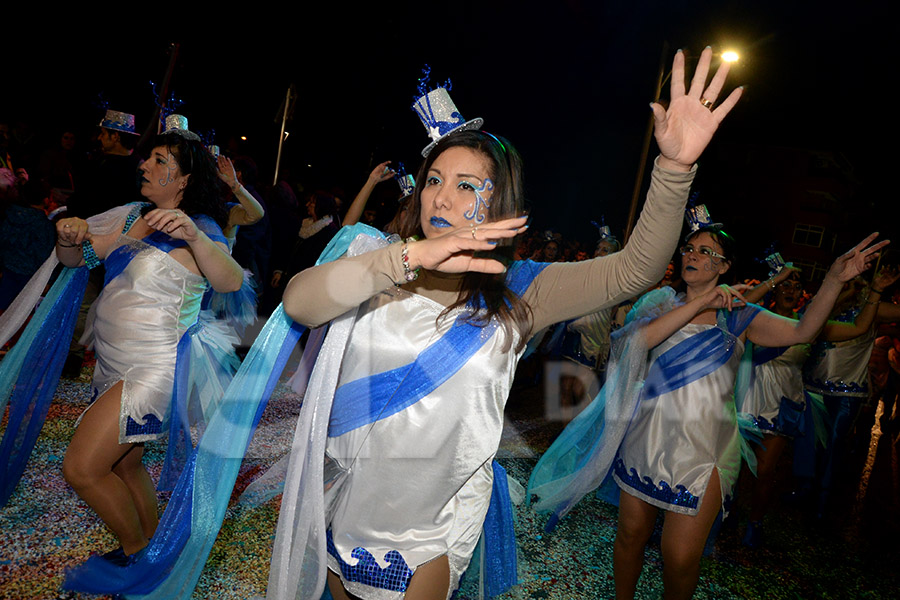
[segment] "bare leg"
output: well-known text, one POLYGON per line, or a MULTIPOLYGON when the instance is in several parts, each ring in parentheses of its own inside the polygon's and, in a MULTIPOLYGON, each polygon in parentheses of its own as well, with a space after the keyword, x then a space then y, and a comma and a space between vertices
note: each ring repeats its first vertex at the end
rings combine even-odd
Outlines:
MULTIPOLYGON (((404 597, 407 600, 444 600, 448 596, 450 575, 448 557, 444 555, 418 567, 411 579, 404 597)), ((357 600, 357 597, 346 591, 342 584, 340 578, 334 573, 328 570, 328 588, 335 600, 357 600)))
POLYGON ((717 468, 714 467, 697 516, 691 516, 673 512, 666 512, 661 543, 664 565, 663 571, 664 589, 664 599, 669 600, 689 600, 692 596, 699 578, 700 559, 711 528, 721 507, 720 483, 717 468))
POLYGON ((418 567, 411 579, 404 598, 408 600, 445 600, 448 596, 450 573, 448 557, 445 554, 418 567))
POLYGON ((143 444, 135 444, 113 467, 113 473, 119 477, 128 488, 139 517, 144 534, 148 539, 154 534, 159 522, 157 498, 154 485, 142 462, 143 444))
POLYGON ((634 597, 638 580, 642 569, 645 546, 653 531, 659 509, 623 491, 620 492, 618 524, 614 546, 614 571, 616 600, 628 600, 634 597))
POLYGON ((113 471, 113 467, 131 449, 132 444, 118 444, 119 424, 119 411, 123 384, 119 382, 94 402, 80 423, 67 450, 63 464, 63 473, 66 480, 78 494, 98 515, 119 539, 126 554, 133 554, 147 545, 148 540, 143 530, 138 512, 128 487, 113 471))
POLYGON ((755 451, 757 459, 757 479, 754 483, 749 517, 749 521, 761 521, 768 508, 774 485, 774 475, 778 461, 786 445, 786 438, 778 435, 767 435, 763 442, 763 446, 756 446, 755 451))
POLYGON ((327 573, 327 582, 329 590, 334 600, 358 600, 356 596, 353 596, 346 591, 341 582, 340 578, 336 574, 329 570, 327 573))

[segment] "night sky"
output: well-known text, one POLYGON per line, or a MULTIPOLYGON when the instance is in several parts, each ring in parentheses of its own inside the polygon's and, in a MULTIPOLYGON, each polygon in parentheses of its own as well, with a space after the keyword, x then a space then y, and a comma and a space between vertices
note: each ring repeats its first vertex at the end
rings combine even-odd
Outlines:
MULTIPOLYGON (((707 43, 717 51, 732 47, 742 54, 727 87, 744 84, 747 91, 707 152, 712 155, 726 144, 787 146, 842 152, 856 168, 858 202, 893 202, 886 177, 893 172, 894 153, 887 150, 897 113, 890 86, 898 75, 886 50, 897 30, 884 2, 866 10, 843 4, 778 2, 464 2, 425 12, 422 3, 380 3, 364 10, 281 4, 278 10, 251 2, 234 11, 217 8, 201 19, 143 18, 165 6, 142 6, 143 17, 116 28, 117 16, 98 12, 89 31, 58 23, 16 28, 7 19, 7 75, 0 94, 0 116, 8 119, 22 113, 50 130, 66 126, 88 134, 101 113, 94 104, 101 91, 112 107, 137 114, 139 130, 146 127, 154 106, 149 81, 162 81, 172 41, 181 44, 172 87, 194 131, 214 130, 221 146, 233 135, 249 136, 244 149, 256 158, 266 179, 271 179, 278 131, 275 116, 289 83, 296 84, 300 95, 283 160, 310 188, 340 186, 351 199, 374 164, 383 160, 401 161, 414 172, 427 134, 410 107, 422 65, 430 65, 434 84, 452 79, 451 95, 464 118, 484 117, 486 130, 508 137, 525 159, 527 192, 537 225, 587 240, 594 238, 589 221, 604 215, 615 231, 624 227, 663 43, 670 47, 666 70, 677 47, 696 57, 707 43)), ((717 218, 733 217, 746 207, 729 206, 728 185, 716 182, 702 199, 717 218)), ((704 173, 702 157, 699 184, 715 175, 704 173)), ((761 200, 756 210, 778 211, 761 200)))

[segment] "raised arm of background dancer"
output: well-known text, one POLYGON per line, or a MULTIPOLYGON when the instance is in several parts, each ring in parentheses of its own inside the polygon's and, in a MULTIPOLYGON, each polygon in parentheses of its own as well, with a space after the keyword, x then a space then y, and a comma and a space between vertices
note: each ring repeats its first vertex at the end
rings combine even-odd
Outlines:
POLYGON ((362 216, 367 202, 376 185, 381 182, 393 177, 394 171, 389 168, 390 161, 386 161, 376 166, 369 175, 366 182, 360 190, 349 207, 343 222, 344 227, 356 224, 362 216))
POLYGON ((744 297, 748 303, 758 304, 765 296, 769 291, 773 291, 777 285, 788 278, 793 273, 800 273, 800 269, 792 266, 784 266, 778 273, 743 293, 744 297))
POLYGON ((869 268, 878 255, 878 250, 887 245, 888 241, 879 242, 870 246, 878 234, 873 233, 851 250, 837 259, 830 268, 818 292, 799 321, 782 317, 766 311, 753 320, 747 329, 748 337, 754 344, 771 347, 780 347, 809 342, 816 336, 825 323, 844 284, 869 268))
POLYGON ((819 337, 830 342, 835 342, 853 339, 865 333, 875 320, 887 322, 900 319, 900 307, 889 303, 881 302, 882 292, 900 277, 900 270, 884 268, 875 276, 869 290, 869 294, 861 312, 852 323, 848 323, 837 321, 828 321, 819 337))
POLYGON ((220 179, 226 183, 233 193, 239 204, 231 209, 228 219, 228 228, 238 225, 251 225, 262 219, 265 213, 263 206, 249 193, 239 181, 231 160, 224 156, 220 155, 217 160, 218 171, 220 179))

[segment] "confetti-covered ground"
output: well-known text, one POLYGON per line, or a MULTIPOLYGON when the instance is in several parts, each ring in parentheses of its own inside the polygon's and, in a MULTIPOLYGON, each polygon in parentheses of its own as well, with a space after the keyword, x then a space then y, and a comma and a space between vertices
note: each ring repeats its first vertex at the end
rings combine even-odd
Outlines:
MULTIPOLYGON (((810 598, 896 598, 900 583, 897 542, 900 531, 900 487, 897 414, 883 432, 877 427, 858 444, 842 481, 841 505, 823 522, 812 521, 809 508, 777 500, 765 522, 766 545, 754 552, 739 544, 744 525, 722 527, 710 556, 704 558, 696 599, 754 598, 783 599, 810 598)), ((76 419, 87 403, 89 373, 87 368, 78 381, 63 380, 25 474, 9 504, 0 511, 0 599, 57 599, 64 569, 84 561, 92 553, 105 552, 117 545, 113 537, 61 478, 61 462, 76 419)), ((616 523, 616 508, 591 498, 583 500, 551 535, 543 532, 544 519, 523 505, 516 508, 520 584, 501 598, 532 599, 613 598, 612 549, 616 523)), ((280 496, 258 508, 246 509, 233 502, 193 598, 245 599, 264 594, 280 496)), ((561 425, 543 421, 536 388, 526 386, 515 391, 508 406, 509 419, 498 458, 512 477, 524 484, 539 455, 561 429, 561 425)), ((235 495, 287 450, 298 410, 298 399, 281 384, 272 398, 239 475, 235 495)), ((649 543, 637 597, 655 599, 662 595, 661 560, 657 537, 649 543)), ((160 472, 164 446, 148 443, 145 462, 154 478, 160 472)), ((477 598, 474 583, 468 578, 458 597, 477 598)), ((790 484, 789 475, 782 475, 779 492, 787 493, 790 484)), ((788 452, 779 473, 791 473, 788 452)), ((739 522, 747 510, 740 505, 736 511, 739 522)))

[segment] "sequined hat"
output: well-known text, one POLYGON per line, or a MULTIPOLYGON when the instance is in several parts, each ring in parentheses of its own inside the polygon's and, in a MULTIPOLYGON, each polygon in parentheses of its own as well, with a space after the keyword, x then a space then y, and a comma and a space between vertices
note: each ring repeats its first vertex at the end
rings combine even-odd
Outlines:
POLYGON ((133 135, 137 135, 135 128, 135 119, 134 115, 118 111, 111 110, 107 110, 104 118, 99 124, 100 127, 122 133, 127 133, 133 135))
POLYGON ((690 206, 685 209, 685 218, 689 227, 689 231, 685 239, 690 237, 700 229, 704 227, 712 227, 720 229, 723 227, 723 223, 713 222, 705 205, 701 204, 702 205, 690 206))
POLYGON ((611 232, 610 227, 605 224, 605 220, 601 219, 601 223, 599 225, 596 221, 591 221, 591 224, 595 226, 598 229, 599 237, 598 243, 606 239, 611 238, 615 239, 615 236, 611 232))
POLYGON ((188 121, 185 116, 176 114, 169 114, 165 119, 163 134, 170 133, 177 133, 191 140, 200 141, 200 137, 196 134, 188 129, 188 121))
POLYGON ((422 151, 422 156, 427 156, 437 143, 445 136, 453 132, 472 129, 480 129, 483 123, 483 119, 477 118, 467 121, 463 118, 450 98, 448 91, 445 87, 439 87, 417 98, 412 107, 424 125, 432 141, 422 151))
POLYGON ((788 262, 785 262, 780 253, 776 252, 768 255, 765 259, 766 264, 769 266, 770 270, 769 276, 772 277, 786 267, 793 267, 792 263, 788 262))
POLYGON ((416 185, 414 176, 406 172, 404 164, 401 161, 395 171, 394 176, 398 183, 401 191, 401 195, 398 199, 398 203, 414 193, 416 185))

